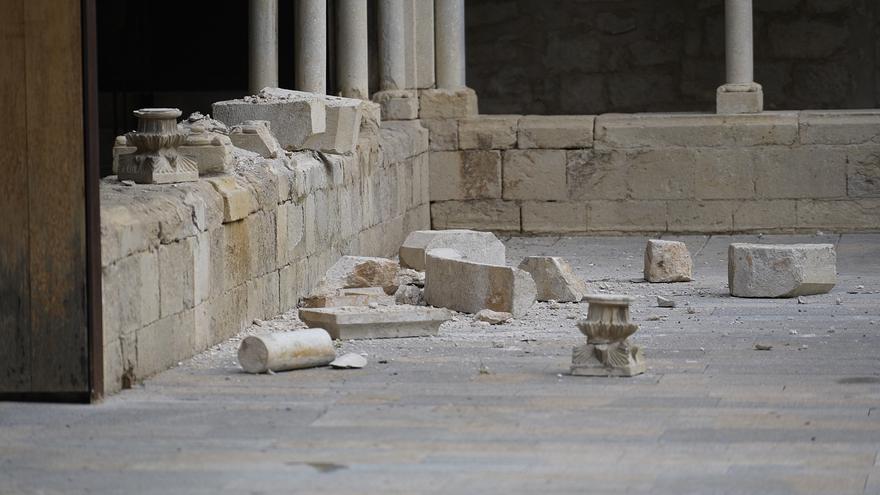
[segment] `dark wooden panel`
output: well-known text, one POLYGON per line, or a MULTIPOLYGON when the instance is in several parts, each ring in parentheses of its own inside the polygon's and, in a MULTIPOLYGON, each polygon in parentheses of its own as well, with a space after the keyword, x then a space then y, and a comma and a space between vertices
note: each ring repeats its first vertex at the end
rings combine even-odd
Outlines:
POLYGON ((0 0, 0 62, 0 122, 0 139, 3 143, 0 152, 0 208, 4 226, 0 229, 0 343, 0 391, 13 392, 29 391, 31 386, 30 351, 31 346, 30 331, 28 229, 28 182, 27 161, 25 51, 24 0, 0 0))
POLYGON ((29 203, 31 344, 32 392, 88 392, 88 368, 86 302, 86 246, 82 81, 81 5, 78 0, 25 0, 25 15, 27 99, 27 157, 29 203))

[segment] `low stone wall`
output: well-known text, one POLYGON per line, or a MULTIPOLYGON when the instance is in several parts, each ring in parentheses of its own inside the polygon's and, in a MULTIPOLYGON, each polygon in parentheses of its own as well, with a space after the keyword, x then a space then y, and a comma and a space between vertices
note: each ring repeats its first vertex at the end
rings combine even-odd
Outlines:
POLYGON ((434 229, 463 228, 524 233, 564 232, 573 233, 680 232, 722 233, 737 232, 808 232, 817 230, 846 232, 880 230, 880 110, 770 112, 753 115, 675 114, 609 114, 597 116, 525 116, 483 115, 455 120, 422 120, 430 132, 431 218, 434 229))
POLYGON ((298 299, 315 287, 329 267, 343 254, 392 256, 409 231, 428 228, 428 133, 416 122, 385 122, 377 132, 362 131, 356 154, 326 155, 308 151, 294 153, 289 159, 251 159, 239 163, 233 175, 204 176, 196 183, 124 186, 111 176, 101 183, 101 200, 105 393, 111 393, 170 366, 238 333, 255 318, 268 318, 296 306, 298 299))

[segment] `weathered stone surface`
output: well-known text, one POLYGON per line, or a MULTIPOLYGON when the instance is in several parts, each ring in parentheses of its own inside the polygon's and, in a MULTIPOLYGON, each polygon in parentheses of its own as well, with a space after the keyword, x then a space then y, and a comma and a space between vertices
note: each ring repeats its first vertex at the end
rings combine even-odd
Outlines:
POLYGON ((459 144, 462 149, 477 149, 482 150, 515 148, 517 140, 517 124, 520 117, 513 115, 483 115, 459 120, 459 144))
POLYGON ((598 200, 589 202, 589 231, 596 232, 608 232, 665 231, 667 227, 666 201, 640 201, 636 200, 622 201, 612 201, 598 200))
POLYGON ((502 198, 510 200, 528 200, 563 201, 567 199, 568 194, 566 184, 566 168, 567 162, 565 150, 505 150, 503 154, 503 189, 502 198))
POLYGON ((867 109, 863 110, 817 110, 803 111, 799 113, 800 142, 804 144, 826 144, 830 145, 875 144, 880 143, 880 112, 876 109, 867 109))
POLYGON ((734 243, 729 246, 728 255, 728 276, 730 294, 737 297, 794 297, 802 295, 820 294, 830 291, 836 283, 836 253, 833 244, 799 244, 783 245, 734 243))
POLYGON ((522 231, 528 233, 550 233, 583 232, 587 230, 588 220, 587 205, 583 203, 567 202, 554 202, 528 201, 522 203, 522 231))
POLYGON ((429 130, 429 137, 430 149, 433 151, 451 151, 459 149, 458 134, 458 120, 452 119, 429 119, 425 120, 420 120, 421 125, 429 130))
POLYGON ((473 262, 500 265, 505 265, 505 247, 492 232, 483 232, 460 229, 452 229, 450 230, 431 230, 415 231, 409 234, 399 249, 400 265, 424 272, 426 264, 426 252, 432 249, 445 248, 453 249, 460 253, 462 258, 473 262))
POLYGON ((437 89, 430 89, 422 91, 420 95, 420 108, 419 119, 453 119, 473 116, 478 114, 478 100, 475 91, 469 88, 462 88, 457 90, 437 89))
POLYGON ((445 309, 402 305, 374 308, 344 307, 339 308, 301 309, 299 315, 303 322, 310 327, 318 327, 326 329, 335 340, 363 339, 432 336, 438 334, 440 325, 452 317, 451 312, 445 309))
POLYGON ((676 308, 676 301, 670 298, 662 296, 657 296, 656 300, 657 302, 657 306, 663 308, 676 308))
POLYGON ((327 332, 319 328, 312 328, 288 332, 249 336, 242 340, 238 353, 238 360, 243 369, 249 373, 259 373, 285 371, 327 365, 336 358, 334 346, 327 332))
POLYGON ((367 359, 362 355, 354 353, 347 353, 337 358, 328 364, 332 367, 339 369, 360 369, 367 365, 367 359))
POLYGON ((429 175, 430 199, 434 201, 499 198, 502 194, 501 176, 502 172, 501 152, 488 150, 473 150, 469 151, 447 151, 430 153, 429 175))
POLYGON ((721 114, 754 114, 762 112, 763 108, 763 90, 760 84, 754 83, 749 84, 726 84, 719 87, 716 94, 716 113, 721 114))
POLYGON ((518 127, 518 148, 523 149, 539 148, 544 149, 567 149, 590 148, 593 144, 594 116, 576 116, 572 115, 556 116, 545 116, 525 116, 520 119, 518 127))
POLYGON ((570 264, 562 258, 549 256, 531 256, 525 258, 518 267, 531 275, 536 287, 538 301, 579 302, 587 293, 586 284, 574 272, 570 264))
POLYGON ((234 161, 233 150, 233 144, 229 137, 223 134, 206 131, 202 125, 193 125, 184 145, 179 147, 179 152, 183 155, 195 160, 200 174, 215 173, 228 173, 232 170, 234 161))
POLYGON ((372 100, 381 106, 381 116, 383 121, 396 120, 413 120, 419 118, 419 97, 417 91, 405 90, 385 90, 374 93, 372 100))
POLYGON ((250 120, 232 127, 229 134, 229 138, 236 147, 256 153, 265 158, 276 158, 280 156, 282 152, 282 148, 275 137, 271 132, 271 125, 270 121, 250 120))
POLYGON ((270 122, 272 131, 282 146, 289 151, 301 149, 308 139, 312 136, 326 131, 326 111, 325 102, 314 94, 275 88, 264 88, 259 95, 251 96, 241 99, 217 102, 211 105, 215 118, 230 126, 237 125, 249 120, 262 120, 270 122))
POLYGON ((682 242, 650 239, 647 243, 644 258, 644 276, 647 281, 652 283, 685 282, 692 280, 693 263, 686 244, 682 242))
POLYGON ((423 290, 417 286, 409 285, 401 285, 395 294, 394 299, 397 304, 403 305, 424 306, 426 303, 423 296, 423 290))
POLYGON ((520 214, 520 207, 516 202, 497 200, 480 200, 476 201, 452 201, 432 202, 430 212, 433 229, 446 229, 459 228, 498 231, 510 231, 519 232, 521 227, 520 214))
POLYGON ((385 294, 383 289, 379 288, 382 294, 368 294, 346 293, 343 291, 333 294, 324 294, 307 297, 302 300, 302 307, 309 308, 320 308, 350 306, 368 306, 372 304, 385 305, 390 305, 395 303, 394 297, 385 294))
POLYGON ((485 322, 491 325, 496 325, 501 324, 513 318, 512 313, 494 311, 487 309, 485 309, 478 312, 474 315, 475 320, 485 322))
POLYGON ((233 222, 244 218, 258 209, 257 201, 251 189, 236 181, 235 176, 228 175, 209 177, 206 180, 210 182, 223 199, 224 223, 233 222))
POLYGON ((535 302, 536 292, 535 284, 528 272, 512 267, 477 263, 461 259, 455 259, 438 250, 429 250, 426 256, 426 285, 424 293, 426 301, 433 306, 444 307, 467 313, 475 313, 483 309, 511 313, 516 317, 524 315, 535 302))
POLYGON ((352 153, 357 145, 361 126, 363 101, 355 99, 327 96, 323 96, 326 112, 326 127, 323 133, 312 135, 304 144, 305 148, 331 153, 342 154, 352 153))
POLYGON ((343 256, 327 271, 316 294, 331 293, 341 289, 356 288, 381 287, 387 294, 391 295, 395 293, 399 284, 398 277, 399 265, 392 260, 384 258, 351 256, 343 256))

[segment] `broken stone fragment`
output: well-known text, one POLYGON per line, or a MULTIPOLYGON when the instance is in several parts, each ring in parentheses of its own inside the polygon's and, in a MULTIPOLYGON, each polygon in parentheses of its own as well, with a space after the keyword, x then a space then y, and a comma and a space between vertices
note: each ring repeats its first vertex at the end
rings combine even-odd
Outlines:
POLYGON ((283 371, 327 365, 337 357, 329 333, 320 327, 289 332, 250 336, 243 339, 238 351, 238 360, 243 369, 249 373, 262 373, 283 371))
POLYGON ((506 322, 513 318, 513 314, 506 312, 499 312, 486 309, 476 312, 475 320, 488 323, 491 325, 497 325, 506 322))
POLYGON ((438 334, 440 325, 453 317, 447 309, 402 305, 373 308, 353 307, 303 309, 299 311, 300 319, 310 327, 325 328, 333 339, 364 339, 431 336, 438 334))
POLYGON ((312 136, 303 144, 304 148, 336 154, 348 154, 354 152, 357 145, 361 126, 363 102, 361 100, 329 96, 323 96, 326 112, 326 128, 324 132, 312 136))
POLYGON ((394 299, 396 304, 405 305, 424 306, 426 303, 424 299, 422 289, 413 285, 401 285, 395 294, 394 299))
POLYGON ((352 353, 348 353, 336 358, 333 362, 329 363, 331 367, 339 369, 360 369, 367 365, 367 359, 359 354, 352 353))
POLYGON ((663 308, 676 308, 676 302, 672 299, 662 296, 657 296, 657 306, 663 308))
POLYGON ((399 274, 399 285, 413 285, 419 287, 424 287, 424 283, 425 277, 424 272, 420 272, 412 269, 406 268, 401 268, 399 274))
POLYGON ((502 265, 506 263, 506 252, 504 244, 492 233, 460 229, 452 230, 429 230, 415 231, 409 234, 399 249, 400 262, 402 266, 421 271, 425 271, 425 254, 427 250, 441 248, 451 248, 459 252, 463 258, 473 262, 480 263, 502 265))
POLYGON ((731 295, 738 297, 770 298, 820 294, 830 291, 836 283, 836 253, 833 244, 803 244, 779 245, 734 243, 729 246, 728 255, 728 280, 731 295))
POLYGON ((313 295, 332 294, 341 289, 375 287, 381 287, 387 295, 393 295, 397 290, 399 283, 398 279, 399 265, 392 260, 384 258, 347 256, 343 256, 328 270, 323 281, 313 295))
POLYGON ((433 306, 444 307, 467 313, 476 313, 483 309, 511 313, 516 317, 523 316, 534 303, 536 295, 535 283, 527 272, 513 267, 479 263, 454 257, 455 251, 450 249, 432 249, 427 253, 425 296, 427 303, 433 306))
POLYGON ((380 294, 367 294, 347 293, 345 290, 335 294, 321 294, 308 297, 303 299, 301 305, 302 307, 311 308, 353 306, 368 306, 374 303, 378 305, 391 305, 395 303, 394 297, 385 294, 383 289, 378 288, 380 294))
POLYGON ((229 134, 229 138, 234 146, 256 153, 265 158, 275 158, 280 157, 283 153, 281 146, 275 137, 271 132, 271 122, 262 120, 248 120, 239 125, 232 127, 229 134))
POLYGON ((530 273, 536 285, 538 301, 579 302, 586 294, 586 284, 576 275, 568 262, 561 258, 548 256, 531 256, 525 258, 519 265, 520 269, 530 273))
POLYGON ((656 240, 648 240, 645 252, 644 263, 644 278, 649 282, 655 283, 686 282, 692 280, 693 263, 685 243, 676 241, 656 240))
POLYGON ((381 117, 383 121, 402 120, 413 120, 419 118, 419 96, 417 91, 407 90, 384 90, 374 93, 372 100, 381 107, 381 117))
POLYGON ((200 174, 215 173, 231 173, 234 163, 233 144, 229 137, 223 134, 208 131, 200 124, 194 124, 190 128, 184 144, 180 146, 179 150, 181 154, 195 160, 200 174))

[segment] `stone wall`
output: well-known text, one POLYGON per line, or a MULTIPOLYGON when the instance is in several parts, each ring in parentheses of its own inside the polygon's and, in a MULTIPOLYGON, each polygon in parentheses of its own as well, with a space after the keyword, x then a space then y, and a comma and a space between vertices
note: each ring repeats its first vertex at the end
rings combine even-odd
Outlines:
MULTIPOLYGON (((481 113, 554 114, 597 114, 611 112, 715 111, 715 89, 724 82, 724 41, 723 0, 483 0, 466 3, 468 83, 480 96, 481 113)), ((844 108, 871 108, 880 105, 880 3, 875 0, 755 0, 755 79, 764 86, 765 109, 844 108)))
POLYGON ((429 226, 427 132, 415 122, 388 122, 372 133, 362 130, 357 152, 352 155, 324 155, 308 151, 295 153, 290 160, 259 160, 240 163, 233 174, 202 177, 197 183, 124 186, 111 176, 101 183, 102 254, 105 388, 109 394, 170 366, 238 333, 255 318, 268 318, 296 306, 299 298, 314 288, 328 267, 344 254, 393 256, 408 232, 429 226))
POLYGON ((718 233, 739 232, 842 232, 880 230, 880 111, 841 111, 768 112, 763 114, 722 116, 711 114, 608 114, 597 116, 527 116, 483 115, 454 120, 422 121, 430 130, 430 176, 431 212, 433 229, 468 228, 519 233, 567 232, 571 233, 682 232, 718 233))

